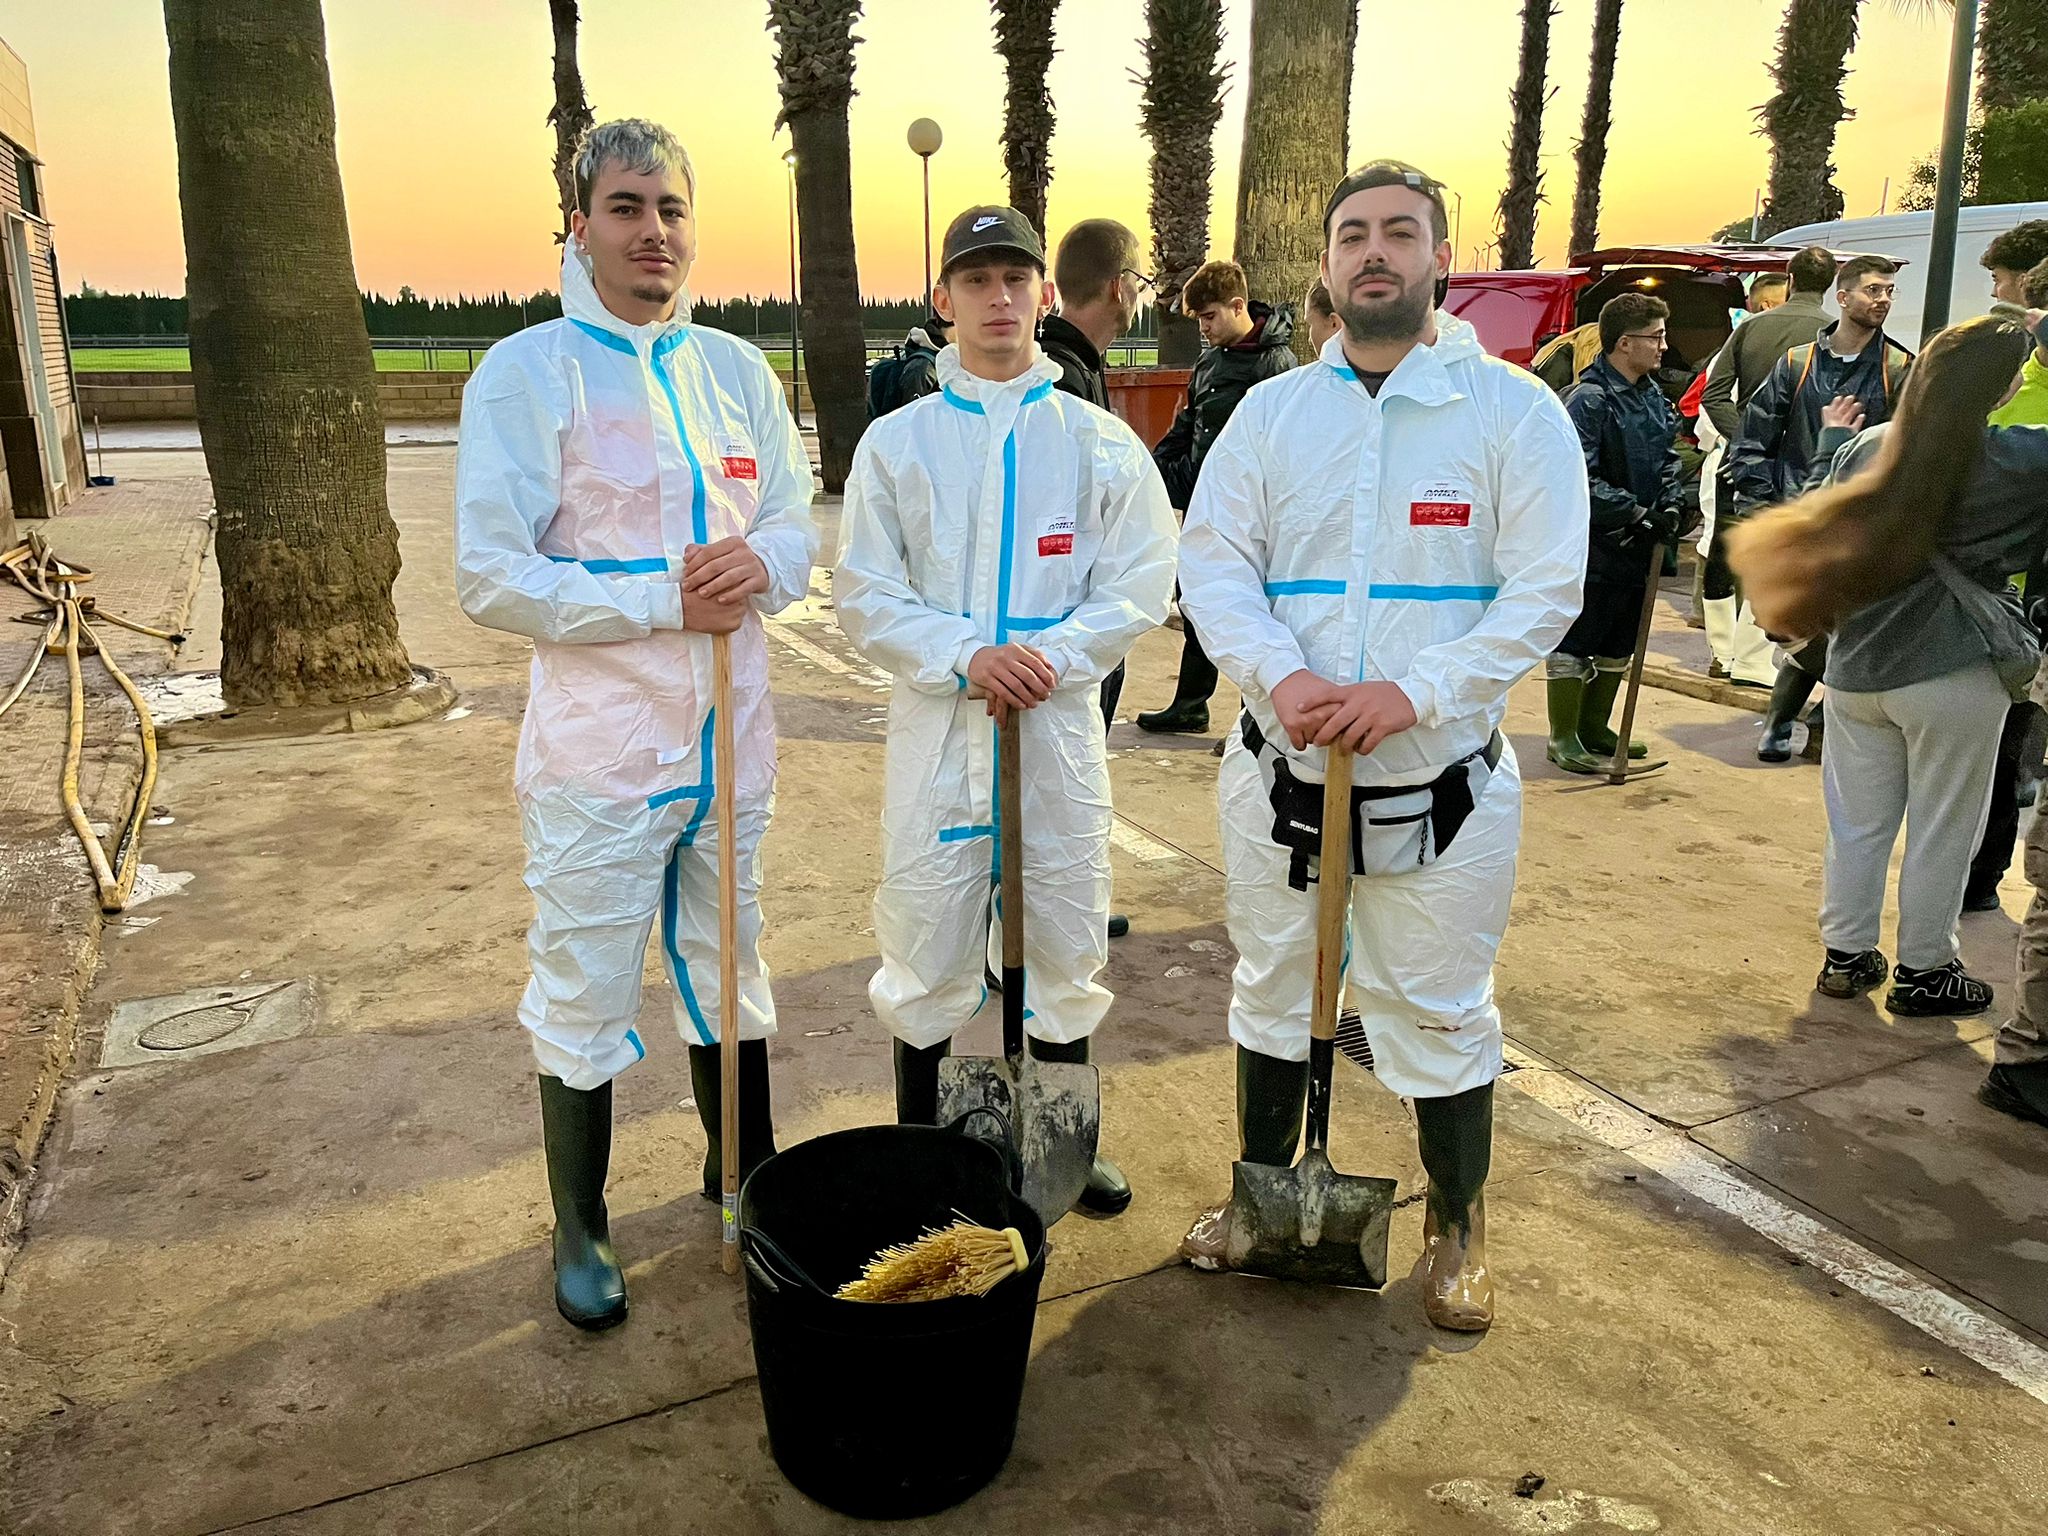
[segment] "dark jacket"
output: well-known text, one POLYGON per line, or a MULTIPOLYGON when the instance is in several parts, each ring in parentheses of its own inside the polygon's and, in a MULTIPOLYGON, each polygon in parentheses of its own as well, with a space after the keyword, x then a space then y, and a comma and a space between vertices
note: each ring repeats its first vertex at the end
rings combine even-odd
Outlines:
POLYGON ((1185 511, 1191 498, 1201 464, 1239 402, 1253 385, 1293 368, 1296 360, 1290 347, 1295 318, 1290 307, 1273 308, 1256 299, 1247 307, 1255 325, 1244 341, 1227 347, 1205 349, 1192 372, 1187 403, 1152 453, 1174 507, 1185 511))
POLYGON ((1656 543, 1676 536, 1684 496, 1682 465, 1675 446, 1679 428, 1678 417, 1652 376, 1632 384, 1603 357, 1587 368, 1563 401, 1578 434, 1587 467, 1591 516, 1587 577, 1639 585, 1645 577, 1650 549, 1656 543))
POLYGON ((1059 314, 1047 316, 1041 325, 1038 340, 1043 353, 1061 369, 1061 377, 1054 382, 1055 388, 1088 401, 1104 409, 1110 408, 1102 357, 1088 337, 1059 314))
POLYGON ((1782 305, 1752 316, 1737 326, 1714 360, 1702 398, 1702 408, 1724 441, 1732 442, 1741 431, 1741 407, 1767 379, 1776 363, 1794 347, 1808 342, 1829 320, 1820 294, 1797 295, 1782 305))
MULTIPOLYGON (((1852 692, 1878 692, 1939 678, 1989 659, 1989 646, 1978 626, 1931 566, 1896 592, 1844 617, 1831 639, 1824 678, 1829 688, 1852 692)), ((1966 577, 1993 594, 2005 588, 2008 574, 2038 563, 2048 542, 2048 430, 2033 427, 1987 428, 1982 458, 1964 495, 1945 520, 1937 547, 1966 577)), ((1808 487, 1849 479, 1875 459, 1889 427, 1878 427, 1849 438, 1846 429, 1826 429, 1821 440, 1822 459, 1808 487)))
POLYGON ((1913 358, 1911 353, 1880 333, 1850 362, 1837 357, 1828 346, 1840 322, 1822 328, 1808 358, 1781 356, 1762 385, 1745 403, 1740 431, 1730 443, 1725 462, 1740 516, 1798 495, 1811 473, 1821 427, 1820 412, 1835 396, 1854 395, 1863 405, 1866 428, 1889 421, 1913 358))
POLYGON ((903 364, 897 376, 896 398, 891 408, 902 406, 939 391, 936 367, 936 359, 943 345, 934 342, 923 327, 915 327, 910 330, 903 345, 903 364))

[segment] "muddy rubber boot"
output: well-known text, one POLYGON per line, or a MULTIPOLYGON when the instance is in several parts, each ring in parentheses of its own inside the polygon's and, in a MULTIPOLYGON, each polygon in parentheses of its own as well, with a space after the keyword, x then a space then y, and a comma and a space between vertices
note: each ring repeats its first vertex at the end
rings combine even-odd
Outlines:
MULTIPOLYGON (((739 1048, 739 1082, 741 1185, 762 1162, 776 1154, 766 1040, 741 1040, 739 1048)), ((715 1202, 722 1200, 722 1092, 720 1048, 716 1045, 691 1045, 688 1050, 694 1098, 707 1141, 701 1191, 705 1199, 715 1202)))
POLYGON ((892 1042, 898 1125, 936 1125, 937 1117, 939 1063, 951 1054, 950 1039, 928 1048, 914 1048, 898 1038, 892 1042))
POLYGON ((1547 679, 1549 734, 1546 756, 1551 763, 1573 773, 1592 775, 1603 772, 1605 765, 1587 751, 1578 734, 1588 685, 1584 679, 1572 677, 1547 679))
POLYGON ((624 1321, 629 1311, 624 1279, 610 1241, 604 1192, 612 1140, 612 1091, 609 1082, 593 1090, 571 1090, 557 1078, 543 1074, 538 1078, 548 1179, 555 1220, 552 1245, 556 1305, 563 1318, 580 1328, 598 1331, 624 1321))
POLYGON ((1770 703, 1764 717, 1756 754, 1759 761, 1774 763, 1788 762, 1792 755, 1793 726, 1812 692, 1815 680, 1796 666, 1787 663, 1780 668, 1772 687, 1770 703))
MULTIPOLYGON (((1240 1160, 1280 1167, 1293 1166, 1303 1128, 1309 1061, 1289 1062, 1238 1046, 1236 1051, 1240 1140, 1240 1160)), ((1224 1268, 1228 1242, 1230 1207, 1228 1201, 1201 1211, 1179 1248, 1181 1257, 1196 1268, 1214 1271, 1224 1268)))
POLYGON ((1490 1083, 1453 1096, 1415 1099, 1419 1149, 1428 1177, 1424 1231, 1424 1309, 1432 1324, 1451 1331, 1474 1332, 1487 1330, 1494 1317, 1494 1287, 1485 1259, 1483 1188, 1490 1166, 1494 1087, 1490 1083))
POLYGON ((1177 701, 1162 710, 1140 713, 1135 718, 1135 723, 1140 729, 1149 733, 1205 733, 1209 727, 1209 710, 1206 700, 1177 701))
MULTIPOLYGON (((1611 760, 1618 743, 1617 734, 1609 725, 1615 700, 1625 678, 1624 671, 1601 669, 1585 687, 1577 732, 1580 743, 1590 755, 1611 760)), ((1633 760, 1646 759, 1649 747, 1643 742, 1631 740, 1628 756, 1633 760)))
MULTIPOLYGON (((1087 1183, 1073 1208, 1090 1214, 1112 1216, 1120 1214, 1129 1207, 1133 1196, 1130 1187, 1120 1168, 1098 1151, 1087 1183)), ((1086 1064, 1090 1057, 1090 1041, 1085 1039, 1065 1044, 1056 1044, 1032 1037, 1027 1039, 1027 1049, 1033 1058, 1041 1061, 1086 1064)))

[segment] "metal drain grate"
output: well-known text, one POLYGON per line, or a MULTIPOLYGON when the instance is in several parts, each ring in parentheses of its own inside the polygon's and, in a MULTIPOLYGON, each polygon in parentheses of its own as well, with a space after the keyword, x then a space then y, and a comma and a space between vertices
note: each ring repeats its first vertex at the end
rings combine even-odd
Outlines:
POLYGON ((138 1065, 200 1055, 291 1038, 307 1030, 315 1015, 310 984, 288 980, 196 989, 186 993, 118 1004, 110 1018, 99 1064, 103 1068, 138 1065))

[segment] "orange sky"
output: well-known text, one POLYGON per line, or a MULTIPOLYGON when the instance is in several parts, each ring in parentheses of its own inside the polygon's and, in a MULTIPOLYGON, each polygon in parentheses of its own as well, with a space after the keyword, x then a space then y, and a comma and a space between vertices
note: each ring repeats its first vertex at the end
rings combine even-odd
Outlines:
MULTIPOLYGON (((550 31, 544 0, 328 0, 329 50, 357 268, 363 286, 387 292, 527 291, 554 286, 550 31)), ((182 292, 183 268, 161 10, 152 0, 0 0, 0 33, 28 63, 47 191, 66 285, 182 292)), ((583 0, 582 66, 598 116, 649 115, 667 122, 689 147, 698 171, 702 251, 692 285, 703 296, 787 290, 786 196, 770 40, 759 0, 583 0)), ((1692 241, 1747 211, 1767 169, 1767 147, 1751 133, 1783 0, 1626 0, 1601 233, 1606 241, 1692 241)), ((864 292, 907 295, 922 286, 918 163, 902 138, 913 117, 936 117, 948 140, 933 162, 934 223, 963 205, 1001 198, 1001 80, 985 0, 867 0, 852 114, 856 235, 864 292)), ((1418 162, 1464 195, 1460 265, 1489 232, 1502 178, 1519 0, 1364 0, 1351 125, 1353 160, 1389 153, 1418 162)), ((1052 232, 1087 216, 1118 216, 1146 235, 1148 152, 1136 118, 1143 0, 1064 0, 1051 85, 1058 115, 1050 206, 1052 232)), ((1846 92, 1859 115, 1843 126, 1835 157, 1851 214, 1876 212, 1883 184, 1938 141, 1948 28, 1929 6, 1870 4, 1846 92)), ((1572 192, 1571 149, 1583 100, 1592 0, 1565 0, 1553 31, 1541 259, 1561 260, 1572 192)), ((1229 0, 1225 52, 1234 62, 1216 147, 1215 250, 1229 250, 1250 0, 1229 0)))

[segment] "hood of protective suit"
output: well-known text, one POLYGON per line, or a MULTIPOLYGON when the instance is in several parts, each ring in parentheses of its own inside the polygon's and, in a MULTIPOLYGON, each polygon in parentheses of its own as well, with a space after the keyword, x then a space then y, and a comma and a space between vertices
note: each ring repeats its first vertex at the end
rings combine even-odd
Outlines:
POLYGON ((1034 341, 1032 366, 1014 379, 1006 381, 992 381, 970 373, 964 366, 957 343, 950 343, 939 353, 936 366, 942 391, 962 399, 982 403, 1009 399, 1011 395, 1022 396, 1037 384, 1055 381, 1060 377, 1060 369, 1034 341))

